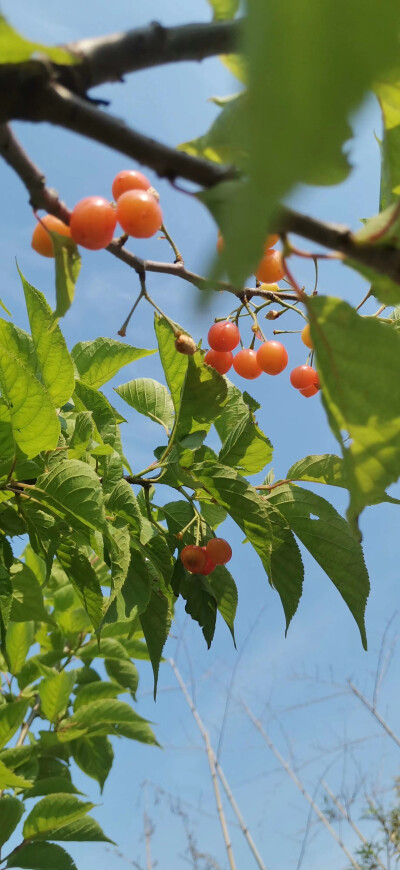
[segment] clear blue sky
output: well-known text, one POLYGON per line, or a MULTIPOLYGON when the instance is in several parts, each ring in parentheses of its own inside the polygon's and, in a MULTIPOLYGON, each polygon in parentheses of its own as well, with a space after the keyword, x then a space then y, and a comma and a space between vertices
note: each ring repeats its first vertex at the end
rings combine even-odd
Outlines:
MULTIPOLYGON (((301 706, 307 699, 333 693, 332 687, 290 679, 300 671, 329 677, 331 665, 338 683, 350 675, 369 692, 384 624, 397 607, 400 557, 396 507, 380 506, 365 513, 361 522, 372 590, 367 609, 368 653, 362 651, 358 632, 342 600, 318 566, 305 553, 306 581, 301 605, 285 641, 283 615, 278 597, 271 589, 257 557, 229 521, 223 531, 235 548, 231 568, 239 589, 237 628, 238 651, 249 638, 237 671, 234 694, 245 699, 263 721, 285 757, 289 752, 287 738, 298 764, 315 759, 301 770, 307 788, 313 793, 326 766, 334 762, 327 776, 332 788, 340 788, 344 753, 323 754, 323 748, 380 732, 356 700, 340 696, 329 703, 301 706)), ((124 855, 145 865, 143 835, 144 779, 199 808, 188 808, 200 850, 212 853, 224 869, 227 865, 215 812, 207 765, 198 733, 167 664, 162 667, 156 706, 151 699, 151 675, 148 665, 139 663, 141 678, 139 712, 153 720, 163 751, 116 740, 114 767, 100 799, 95 783, 77 771, 76 784, 99 805, 94 813, 110 837, 117 841, 124 855)), ((263 745, 238 704, 232 702, 223 744, 221 761, 269 869, 296 868, 308 807, 263 745)), ((203 133, 216 114, 208 97, 234 92, 238 86, 218 60, 146 71, 127 78, 125 84, 99 88, 99 96, 111 99, 113 112, 141 130, 173 145, 203 133)), ((120 30, 158 20, 166 24, 210 19, 207 0, 173 0, 71 2, 61 5, 45 0, 2 1, 2 11, 30 39, 52 43, 120 30)), ((110 196, 112 178, 130 162, 100 146, 49 126, 14 125, 28 151, 69 206, 91 193, 110 196)), ((287 373, 278 378, 262 378, 250 384, 250 391, 262 405, 257 420, 276 448, 273 466, 277 477, 283 477, 293 461, 311 453, 338 452, 319 399, 305 400, 291 389, 287 373)), ((101 335, 115 336, 138 291, 136 276, 106 253, 85 252, 74 305, 62 324, 69 345, 101 335)), ((356 136, 351 148, 354 170, 350 180, 335 189, 299 189, 291 198, 297 207, 316 216, 352 226, 378 209, 379 157, 373 130, 379 130, 379 114, 372 99, 354 119, 356 136)), ((6 166, 0 165, 3 208, 0 218, 1 295, 19 325, 27 326, 14 257, 29 280, 54 301, 52 263, 31 252, 29 245, 34 222, 21 183, 6 166)), ((198 706, 214 741, 218 741, 228 684, 238 656, 220 619, 213 645, 208 653, 199 628, 186 622, 179 607, 167 653, 175 655, 179 635, 178 663, 187 681, 193 675, 198 706)), ((214 250, 216 230, 203 208, 152 177, 161 195, 166 223, 190 267, 205 274, 214 250)), ((191 286, 161 275, 149 278, 149 290, 159 304, 198 338, 205 336, 212 317, 229 313, 231 300, 218 293, 206 309, 191 286)), ((163 797, 154 805, 154 787, 147 786, 148 811, 155 825, 152 849, 160 870, 184 867, 185 839, 181 822, 163 797)), ((136 469, 148 464, 160 436, 156 425, 128 414, 130 422, 123 432, 127 455, 136 469)), ((386 786, 396 766, 395 751, 378 737, 353 751, 377 784, 386 786)), ((339 868, 347 863, 329 836, 312 826, 304 867, 308 870, 339 868)), ((357 302, 366 290, 363 281, 337 264, 322 268, 319 290, 357 302)), ((71 844, 79 870, 86 870, 94 860, 98 870, 121 870, 126 862, 101 844, 71 844)), ((151 310, 140 307, 128 331, 128 341, 137 346, 155 347, 151 310)), ((155 355, 127 368, 106 390, 117 406, 112 386, 138 376, 162 378, 155 355)), ((389 707, 391 724, 400 728, 394 663, 386 680, 381 709, 389 707)), ((133 250, 150 258, 168 258, 166 242, 152 240, 139 243, 133 250)), ((253 866, 238 829, 231 827, 238 870, 253 866)), ((288 335, 286 343, 293 366, 304 362, 304 349, 297 336, 288 335)), ((322 491, 343 512, 347 506, 344 494, 322 491)), ((345 754, 349 782, 356 773, 352 749, 345 754)), ((312 276, 301 263, 295 274, 309 286, 312 276)), ((355 837, 342 831, 350 846, 355 837)))

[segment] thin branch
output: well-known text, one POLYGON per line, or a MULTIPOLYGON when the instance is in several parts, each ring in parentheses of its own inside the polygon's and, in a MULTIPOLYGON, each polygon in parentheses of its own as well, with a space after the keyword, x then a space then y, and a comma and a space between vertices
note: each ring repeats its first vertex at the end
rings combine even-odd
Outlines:
MULTIPOLYGON (((351 817, 346 809, 341 803, 332 791, 324 779, 322 779, 321 783, 323 787, 343 818, 347 821, 360 840, 365 845, 370 845, 361 831, 351 817)), ((374 858, 379 866, 384 870, 388 870, 380 860, 378 855, 374 852, 374 858)))
POLYGON ((242 700, 242 705, 246 712, 248 717, 259 732, 276 758, 299 790, 320 820, 340 847, 352 865, 357 870, 361 870, 360 866, 348 850, 338 834, 320 808, 315 802, 310 794, 308 793, 300 780, 279 752, 264 729, 261 723, 254 715, 247 705, 242 700))
POLYGON ((33 707, 29 716, 25 723, 23 723, 18 739, 16 743, 16 747, 21 747, 29 731, 30 727, 34 720, 39 714, 40 700, 38 699, 33 707))
POLYGON ((400 747, 400 739, 392 730, 386 721, 382 718, 378 712, 371 703, 355 685, 349 679, 348 684, 350 689, 359 699, 370 712, 383 728, 391 739, 400 747))
POLYGON ((70 44, 66 47, 81 58, 82 62, 67 70, 63 68, 62 75, 67 85, 71 86, 71 77, 66 74, 71 73, 74 81, 79 81, 79 87, 83 91, 110 81, 120 81, 123 75, 155 66, 184 61, 200 61, 210 56, 232 53, 238 50, 242 25, 240 21, 221 21, 206 23, 193 23, 186 25, 167 28, 156 22, 152 22, 149 26, 109 35, 105 37, 86 39, 70 44))
MULTIPOLYGON (((243 834, 260 870, 266 870, 263 860, 255 844, 234 797, 228 782, 211 745, 209 735, 196 708, 179 671, 173 659, 169 659, 169 663, 175 675, 187 703, 192 713, 205 744, 214 786, 219 784, 214 779, 214 774, 217 773, 230 804, 235 814, 243 834)), ((231 863, 227 840, 225 840, 230 866, 234 869, 233 854, 231 863)), ((221 802, 217 812, 223 812, 221 802)), ((222 828, 221 815, 220 818, 222 828)))
POLYGON ((236 870, 236 866, 235 862, 227 824, 222 804, 215 763, 215 756, 213 752, 208 734, 188 692, 187 688, 173 659, 169 659, 169 663, 195 720, 204 741, 208 761, 213 785, 218 814, 228 859, 230 870, 236 870))

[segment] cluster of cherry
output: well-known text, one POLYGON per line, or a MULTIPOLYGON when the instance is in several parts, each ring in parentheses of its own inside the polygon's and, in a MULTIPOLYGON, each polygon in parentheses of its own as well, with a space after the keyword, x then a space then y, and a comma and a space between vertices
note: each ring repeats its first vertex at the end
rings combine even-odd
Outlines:
POLYGON ((163 221, 162 213, 158 200, 158 195, 145 175, 136 170, 123 170, 117 174, 112 185, 112 194, 115 202, 111 202, 102 197, 96 196, 87 197, 78 202, 72 211, 69 226, 52 215, 47 215, 39 221, 33 232, 31 245, 34 250, 45 257, 54 257, 54 251, 51 232, 70 237, 78 244, 91 250, 98 250, 108 247, 113 237, 118 221, 124 233, 135 238, 151 238, 161 228, 163 221))
MULTIPOLYGON (((242 348, 234 357, 232 351, 238 346, 240 339, 239 327, 232 321, 226 320, 212 325, 208 333, 208 341, 211 349, 206 353, 204 361, 221 374, 226 374, 232 366, 238 375, 246 379, 255 379, 264 372, 270 375, 277 375, 285 369, 288 363, 288 352, 282 343, 272 340, 263 342, 257 350, 250 348, 242 348)), ((302 365, 293 369, 290 376, 291 383, 304 397, 309 397, 317 393, 320 388, 318 375, 315 369, 309 365, 302 365)), ((312 348, 309 324, 306 324, 301 334, 303 342, 307 347, 312 348)))
POLYGON ((232 558, 232 550, 228 542, 224 539, 215 537, 209 540, 206 546, 192 545, 188 545, 183 548, 181 552, 181 561, 188 572, 197 574, 206 575, 212 573, 216 566, 225 564, 232 558))

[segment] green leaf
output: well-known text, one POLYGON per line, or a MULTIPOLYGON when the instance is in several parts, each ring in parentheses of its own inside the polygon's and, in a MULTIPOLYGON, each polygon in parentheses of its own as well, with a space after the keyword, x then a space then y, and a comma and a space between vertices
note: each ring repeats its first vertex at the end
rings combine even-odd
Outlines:
POLYGON ((71 745, 72 755, 76 764, 86 774, 94 779, 99 783, 101 792, 103 790, 104 784, 111 769, 114 757, 112 746, 107 737, 82 737, 73 741, 71 745))
POLYGON ((0 386, 2 394, 8 405, 13 436, 15 443, 25 454, 28 459, 34 457, 43 450, 52 450, 57 446, 60 430, 60 424, 51 397, 46 389, 27 366, 23 349, 18 351, 10 349, 11 325, 0 319, 0 386))
POLYGON ((16 774, 5 765, 3 761, 0 760, 0 789, 31 788, 32 784, 26 779, 16 774))
POLYGON ((155 314, 154 326, 158 344, 160 359, 176 413, 178 412, 180 405, 180 400, 181 390, 185 380, 188 363, 188 357, 177 352, 175 348, 175 335, 169 323, 163 318, 155 314))
POLYGON ((93 434, 94 439, 99 443, 103 442, 110 445, 118 451, 118 432, 115 414, 109 402, 103 394, 90 386, 80 381, 76 381, 75 385, 74 402, 78 411, 91 411, 95 427, 93 434))
POLYGON ((25 795, 25 799, 57 793, 81 794, 68 777, 64 776, 48 776, 47 778, 35 780, 33 787, 29 784, 31 787, 28 794, 25 795))
POLYGON ((155 590, 151 592, 150 599, 146 609, 140 616, 140 622, 148 649, 153 670, 154 678, 154 699, 156 698, 159 668, 162 652, 170 630, 172 619, 172 610, 169 600, 160 592, 155 590))
POLYGON ((133 347, 113 339, 101 337, 91 341, 77 343, 72 351, 72 357, 79 373, 80 380, 96 390, 112 378, 124 366, 141 358, 154 354, 156 350, 151 350, 133 347))
POLYGON ((176 422, 177 431, 176 439, 180 440, 191 433, 200 430, 207 430, 227 402, 227 384, 225 378, 209 366, 203 365, 203 353, 199 351, 189 357, 186 376, 182 390, 180 407, 176 422))
POLYGON ((21 800, 15 797, 6 795, 2 797, 0 801, 1 813, 0 838, 0 846, 6 843, 18 824, 24 812, 24 805, 21 800))
POLYGON ((62 742, 73 740, 87 735, 91 737, 104 735, 105 733, 128 737, 146 743, 156 745, 157 741, 147 721, 138 715, 127 703, 112 698, 95 702, 81 708, 69 719, 63 720, 57 732, 58 739, 62 742))
POLYGON ((47 838, 53 840, 68 842, 108 842, 114 845, 116 844, 106 836, 97 822, 90 817, 86 816, 77 820, 58 829, 53 833, 47 834, 47 838))
POLYGON ((129 661, 113 659, 107 660, 106 658, 105 662, 105 666, 108 676, 122 687, 128 689, 129 689, 134 700, 136 699, 136 695, 139 679, 139 675, 136 667, 133 662, 129 661))
POLYGON ((111 658, 129 660, 130 656, 126 651, 123 645, 115 638, 101 637, 99 641, 93 640, 86 644, 80 653, 80 657, 84 660, 98 657, 110 659, 111 658))
POLYGON ((76 416, 74 431, 69 444, 68 457, 72 459, 80 459, 86 452, 92 439, 94 425, 91 412, 87 411, 79 411, 76 416))
POLYGON ((123 519, 133 528, 136 533, 140 534, 142 523, 142 517, 136 497, 127 481, 121 478, 118 482, 108 498, 107 503, 107 510, 118 515, 123 519))
POLYGON ((337 512, 329 502, 309 491, 293 485, 284 484, 274 490, 268 498, 286 518, 294 532, 332 581, 348 606, 359 628, 363 645, 366 650, 367 644, 364 619, 366 603, 370 589, 368 576, 361 547, 352 533, 348 524, 337 512))
POLYGON ((66 314, 72 304, 75 293, 75 287, 81 268, 81 259, 79 251, 74 241, 70 238, 54 232, 50 232, 55 253, 56 285, 56 307, 53 317, 53 323, 66 314))
POLYGON ((49 722, 55 722, 62 713, 64 713, 69 703, 70 696, 75 680, 75 672, 65 670, 47 677, 40 682, 38 690, 41 702, 41 708, 49 722))
POLYGON ((211 502, 207 502, 202 500, 200 503, 200 511, 206 522, 212 529, 215 529, 226 519, 227 513, 226 509, 222 507, 211 502))
POLYGON ((186 601, 185 610, 200 626, 207 644, 210 649, 215 630, 217 607, 216 597, 211 591, 207 578, 200 575, 192 575, 185 572, 180 580, 179 589, 180 593, 186 601))
POLYGON ((8 627, 6 640, 9 663, 9 669, 11 674, 18 675, 25 661, 28 652, 33 642, 34 636, 34 622, 10 622, 8 627))
POLYGON ((221 414, 216 420, 214 424, 222 443, 222 447, 219 454, 219 460, 225 465, 234 467, 243 473, 251 475, 260 472, 272 459, 272 446, 269 440, 257 426, 253 412, 244 399, 240 391, 233 384, 228 385, 228 401, 221 414))
POLYGON ((147 378, 139 378, 122 385, 115 389, 119 396, 129 405, 134 408, 140 413, 148 417, 163 426, 166 431, 167 435, 172 426, 174 418, 174 409, 171 397, 166 387, 153 379, 147 378))
POLYGON ((386 305, 397 305, 400 301, 400 293, 399 284, 395 282, 388 277, 377 272, 371 268, 365 266, 353 260, 345 259, 345 264, 353 269, 364 277, 371 285, 370 292, 380 301, 386 305))
POLYGON ((299 552, 287 524, 278 512, 271 512, 267 502, 260 497, 254 488, 249 485, 239 474, 225 466, 205 463, 192 468, 195 475, 219 504, 223 506, 241 529, 258 554, 269 577, 271 585, 276 588, 280 596, 286 617, 286 631, 297 608, 302 592, 303 569, 299 552))
POLYGON ((75 460, 68 460, 55 465, 50 471, 38 478, 33 494, 41 494, 50 497, 49 504, 55 506, 63 517, 66 511, 86 526, 97 531, 105 527, 105 517, 103 499, 103 494, 100 481, 94 470, 85 463, 75 460))
POLYGON ((22 723, 29 705, 29 701, 25 699, 17 701, 0 706, 0 749, 2 749, 9 741, 18 729, 22 723))
POLYGON ((23 868, 23 870, 55 870, 77 870, 75 863, 69 854, 59 846, 45 842, 28 843, 14 855, 10 857, 7 863, 7 867, 23 868))
POLYGON ((84 608, 95 630, 97 630, 103 618, 103 597, 101 587, 96 572, 89 559, 83 552, 72 546, 68 541, 57 548, 57 555, 59 560, 74 588, 76 593, 84 608))
POLYGON ((322 296, 313 298, 308 305, 312 338, 316 351, 322 386, 322 397, 330 426, 342 449, 345 475, 350 492, 349 519, 353 528, 362 509, 373 502, 400 475, 400 392, 392 388, 393 360, 400 358, 400 334, 375 318, 360 317, 351 306, 341 300, 322 296))
POLYGON ((214 121, 207 133, 197 138, 179 145, 177 148, 193 156, 224 164, 233 164, 245 170, 248 163, 248 132, 245 122, 245 105, 248 96, 242 93, 232 95, 222 99, 214 100, 221 109, 220 113, 214 121))
POLYGON ((50 623, 54 621, 44 606, 42 590, 38 581, 33 573, 26 564, 19 562, 14 564, 11 574, 12 586, 12 600, 11 619, 15 622, 22 622, 32 620, 42 621, 50 623))
POLYGON ((8 63, 12 64, 30 60, 32 56, 38 53, 45 55, 54 62, 60 64, 72 64, 77 61, 71 53, 64 49, 59 47, 51 47, 38 43, 27 40, 22 36, 12 27, 8 23, 5 17, 1 14, 0 19, 0 63, 4 64, 8 63))
MULTIPOLYGON (((103 681, 97 680, 84 686, 83 685, 76 697, 74 703, 74 712, 77 712, 80 708, 96 701, 105 699, 106 698, 115 698, 124 691, 119 684, 103 681)), ((115 660, 117 666, 125 664, 130 664, 130 662, 120 662, 115 660)), ((109 665, 114 660, 108 660, 109 665)))
POLYGON ((374 86, 374 90, 378 98, 382 112, 384 129, 383 140, 380 144, 382 161, 380 207, 383 211, 400 193, 400 82, 397 75, 378 82, 374 86))
POLYGON ((55 406, 60 407, 66 403, 72 395, 75 381, 73 364, 67 348, 65 340, 59 327, 52 328, 53 324, 53 315, 44 295, 27 282, 24 276, 19 271, 24 291, 30 326, 43 381, 55 406))
POLYGON ((208 0, 213 10, 214 16, 214 20, 221 20, 225 19, 234 18, 239 9, 240 4, 240 0, 208 0))
POLYGON ((7 571, 3 564, 0 564, 0 651, 6 659, 7 658, 6 647, 6 634, 11 612, 12 602, 12 587, 11 580, 7 571))
POLYGON ((232 576, 225 566, 218 565, 215 569, 207 578, 210 587, 216 599, 219 612, 225 621, 231 633, 234 642, 235 644, 234 623, 238 600, 238 594, 236 585, 232 576))
POLYGON ((23 829, 23 835, 25 840, 34 839, 44 839, 55 832, 64 825, 70 824, 84 816, 94 805, 93 803, 80 801, 76 796, 63 794, 53 794, 45 797, 36 804, 31 811, 25 821, 23 829))
POLYGON ((288 471, 286 477, 289 481, 300 480, 306 480, 312 482, 347 488, 347 483, 344 472, 344 464, 343 459, 333 454, 327 454, 323 455, 312 455, 305 458, 294 463, 288 471))

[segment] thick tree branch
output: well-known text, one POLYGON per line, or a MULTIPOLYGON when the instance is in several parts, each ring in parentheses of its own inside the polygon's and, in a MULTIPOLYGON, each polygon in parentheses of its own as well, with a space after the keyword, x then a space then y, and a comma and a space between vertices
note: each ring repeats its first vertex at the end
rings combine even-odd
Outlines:
POLYGON ((183 152, 167 146, 128 127, 122 120, 112 117, 92 104, 77 96, 61 85, 49 85, 43 89, 41 98, 37 102, 31 120, 47 121, 73 131, 103 144, 153 169, 159 176, 173 180, 180 177, 194 182, 202 187, 209 187, 236 175, 236 168, 212 163, 206 160, 193 157, 183 152))
POLYGON ((152 23, 147 27, 109 35, 104 37, 81 40, 66 47, 83 60, 73 67, 63 68, 63 73, 59 80, 71 88, 71 73, 80 93, 92 87, 111 81, 118 81, 125 74, 155 66, 184 61, 200 61, 207 57, 235 52, 239 49, 241 21, 222 21, 207 23, 195 23, 187 25, 167 28, 156 22, 152 23))
POLYGON ((359 243, 348 228, 322 222, 292 210, 283 208, 278 216, 276 230, 284 233, 291 232, 325 247, 341 253, 345 257, 390 278, 396 283, 400 285, 400 251, 391 245, 377 245, 373 243, 359 243))

